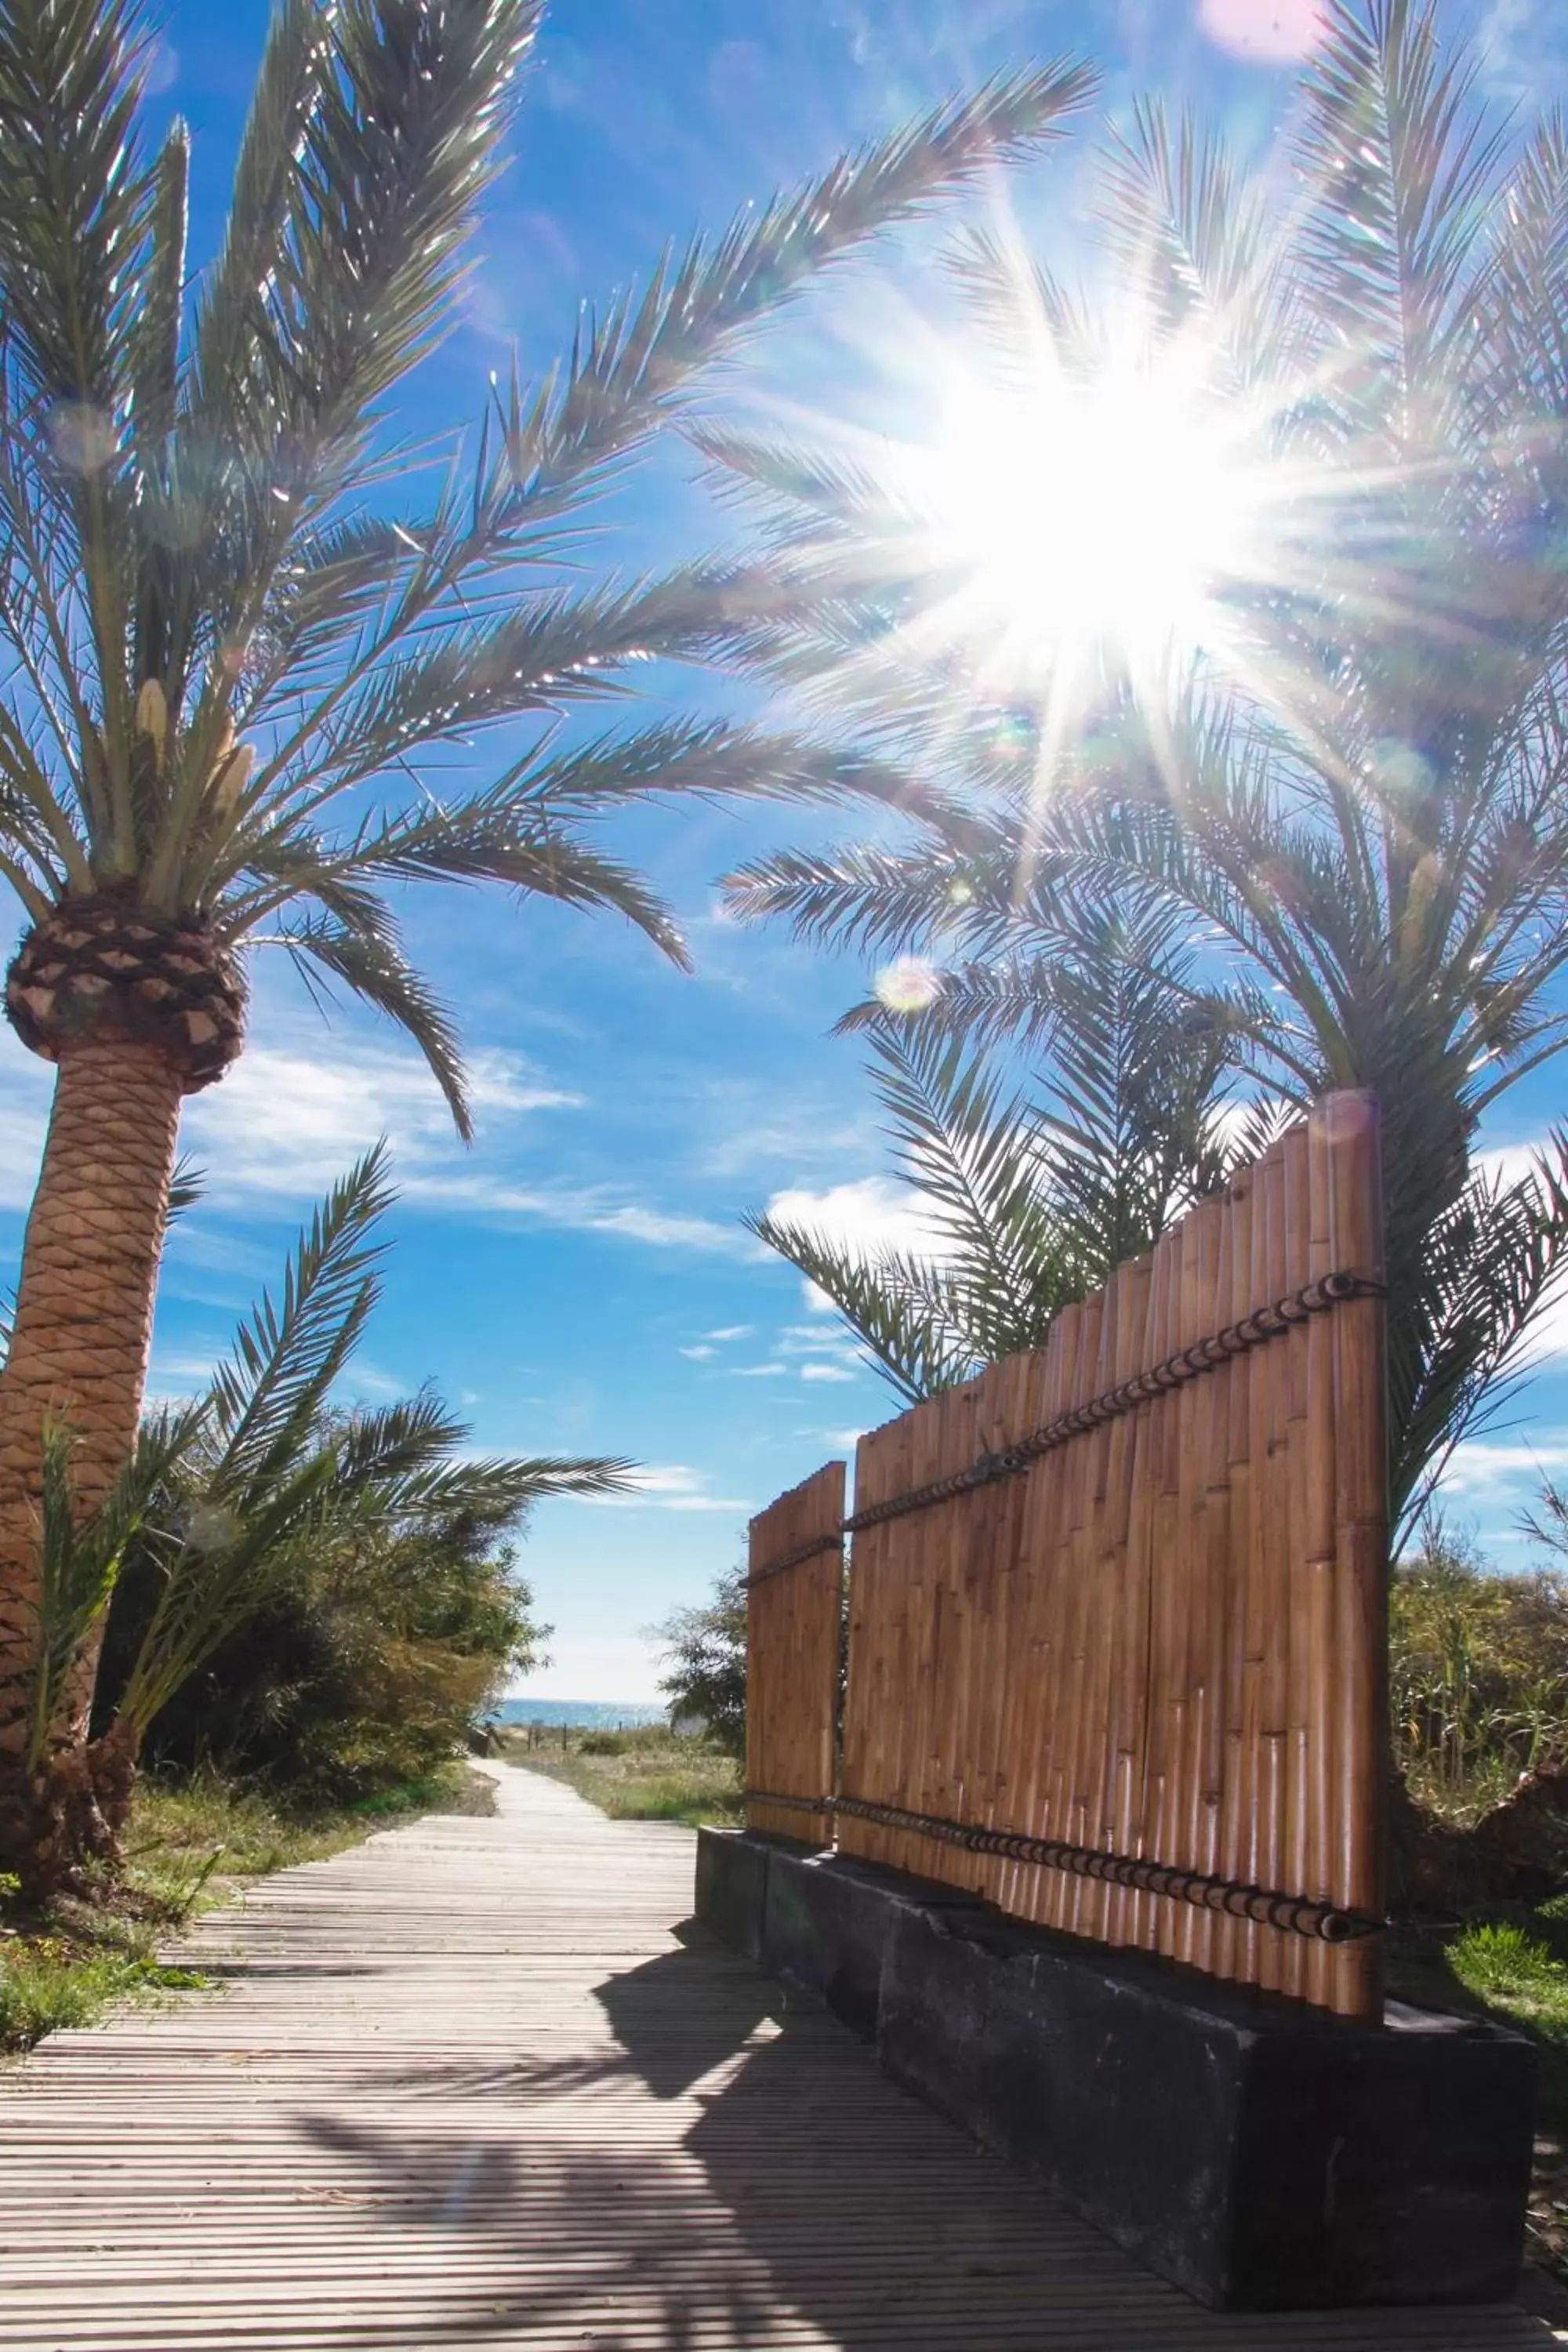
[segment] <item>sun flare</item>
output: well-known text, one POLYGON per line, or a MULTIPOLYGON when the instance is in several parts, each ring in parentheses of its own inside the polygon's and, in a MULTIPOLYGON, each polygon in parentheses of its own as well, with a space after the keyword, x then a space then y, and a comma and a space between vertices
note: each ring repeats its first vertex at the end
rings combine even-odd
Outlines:
POLYGON ((917 460, 915 489, 931 534, 931 562, 955 582, 946 624, 984 651, 985 668, 1024 679, 1061 673, 1102 646, 1136 673, 1205 649, 1221 627, 1221 591, 1246 570, 1260 487, 1237 445, 1236 429, 1206 412, 1179 378, 1145 370, 1018 391, 960 383, 944 404, 938 434, 917 460))

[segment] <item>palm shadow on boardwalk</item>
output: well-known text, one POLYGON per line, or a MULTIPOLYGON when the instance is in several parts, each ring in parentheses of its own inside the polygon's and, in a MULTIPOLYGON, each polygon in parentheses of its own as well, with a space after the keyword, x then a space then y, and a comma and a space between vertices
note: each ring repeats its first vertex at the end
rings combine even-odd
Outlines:
POLYGON ((488 2257, 487 2305, 470 2323, 478 2338, 503 2321, 542 2334, 589 2306, 604 2316, 575 2341, 592 2352, 685 2352, 782 2342, 781 2315, 805 2325, 804 2340, 873 2352, 970 2352, 1003 2345, 1066 2352, 1142 2352, 1142 2347, 1429 2347, 1436 2352, 1495 2352, 1542 2344, 1541 2328, 1516 2313, 1215 2317, 1149 2276, 1028 2179, 992 2159, 880 2077, 868 2053, 831 2019, 791 2003, 779 1987, 686 1924, 680 1948, 609 1974, 594 1990, 614 2042, 592 2053, 426 2072, 402 2080, 412 2097, 471 2102, 472 2128, 387 2136, 321 2117, 300 2118, 306 2134, 383 2177, 384 2220, 451 2232, 488 2257), (655 2116, 595 2146, 583 2126, 598 2109, 629 2126, 626 2095, 640 2091, 663 2109, 693 2110, 673 2135, 655 2116), (518 2230, 553 2246, 558 2284, 542 2289, 535 2264, 512 2252, 518 2230), (576 2118, 563 2147, 560 2123, 576 2118))

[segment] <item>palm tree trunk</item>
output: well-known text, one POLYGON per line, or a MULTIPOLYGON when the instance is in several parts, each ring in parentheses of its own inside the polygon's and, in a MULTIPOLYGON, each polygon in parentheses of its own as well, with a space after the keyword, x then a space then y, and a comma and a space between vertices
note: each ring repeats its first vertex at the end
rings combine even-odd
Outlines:
MULTIPOLYGON (((38 1595, 35 1549, 44 1417, 50 1412, 68 1416, 79 1439, 73 1465, 83 1514, 100 1505, 135 1443, 147 1370, 156 1283, 184 1082, 174 1059, 156 1046, 132 1041, 81 1042, 62 1050, 41 1176, 28 1223, 11 1349, 0 1382, 0 1868, 26 1868, 29 1856, 6 1853, 26 1836, 25 1769, 38 1595)), ((79 1664, 64 1728, 69 1748, 83 1747, 97 1661, 97 1643, 79 1664)))

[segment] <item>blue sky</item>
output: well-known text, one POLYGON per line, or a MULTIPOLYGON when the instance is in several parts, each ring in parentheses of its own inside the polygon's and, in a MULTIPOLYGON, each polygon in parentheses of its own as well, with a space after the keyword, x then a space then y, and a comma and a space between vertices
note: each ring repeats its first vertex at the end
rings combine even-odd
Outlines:
MULTIPOLYGON (((746 1516, 889 1413, 889 1392, 737 1220, 784 1194, 864 1230, 894 1230, 909 1211, 889 1179, 875 1112, 854 1045, 826 1034, 859 976, 772 935, 742 933, 717 909, 715 879, 751 852, 799 832, 787 811, 640 813, 617 829, 615 847, 647 866, 685 920, 699 971, 683 979, 621 926, 459 893, 410 900, 408 930, 426 968, 461 1011, 477 1075, 478 1143, 460 1148, 422 1065, 371 1020, 345 1015, 329 1029, 281 973, 259 974, 248 1055, 226 1081, 191 1104, 185 1140, 210 1177, 207 1198, 174 1236, 161 1297, 153 1386, 165 1394, 195 1386, 323 1186, 380 1133, 391 1136, 404 1192, 384 1302, 357 1376, 365 1396, 403 1392, 430 1377, 467 1412, 485 1449, 623 1453, 647 1465, 641 1496, 617 1505, 554 1504, 538 1515, 525 1556, 556 1663, 528 1686, 544 1696, 629 1700, 651 1696, 658 1669, 640 1632, 740 1558, 746 1516)), ((1099 58, 1113 110, 1145 88, 1221 110, 1246 142, 1267 147, 1289 102, 1289 77, 1267 53, 1288 45, 1306 0, 1205 1, 1076 0, 554 0, 508 173, 491 201, 461 328, 410 388, 397 420, 413 432, 454 427, 479 415, 492 368, 541 368, 569 337, 576 309, 646 268, 660 244, 823 165, 834 152, 1002 65, 1072 48, 1099 58)), ((158 110, 183 112, 195 131, 195 257, 210 252, 266 19, 265 0, 172 0, 157 68, 158 110)), ((1523 1554, 1508 1529, 1539 1462, 1568 1468, 1568 1381, 1552 1359, 1506 1429, 1461 1465, 1455 1501, 1510 1559, 1523 1554)), ((48 1073, 4 1032, 0 1053, 0 1276, 14 1270, 47 1103, 48 1073)), ((1553 0, 1498 0, 1477 12, 1497 92, 1545 96, 1568 85, 1553 0)), ((770 390, 808 404, 834 376, 828 309, 772 333, 756 362, 770 390)), ((691 509, 665 484, 629 497, 605 552, 681 553, 691 509)), ((1024 175, 1017 200, 1034 223, 1069 217, 1079 141, 1024 175)), ((1494 1144, 1526 1143, 1563 1111, 1563 1079, 1552 1072, 1515 1097, 1494 1144)), ((864 262, 837 316, 866 303, 876 265, 864 262)))

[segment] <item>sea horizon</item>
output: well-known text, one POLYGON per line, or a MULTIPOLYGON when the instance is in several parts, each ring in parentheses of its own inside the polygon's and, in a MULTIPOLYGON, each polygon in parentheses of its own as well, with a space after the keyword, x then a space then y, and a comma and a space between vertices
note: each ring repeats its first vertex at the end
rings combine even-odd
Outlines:
POLYGON ((486 1719, 506 1725, 540 1724, 557 1727, 610 1729, 634 1727, 668 1721, 668 1706, 654 1702, 573 1701, 514 1695, 498 1702, 486 1719))

